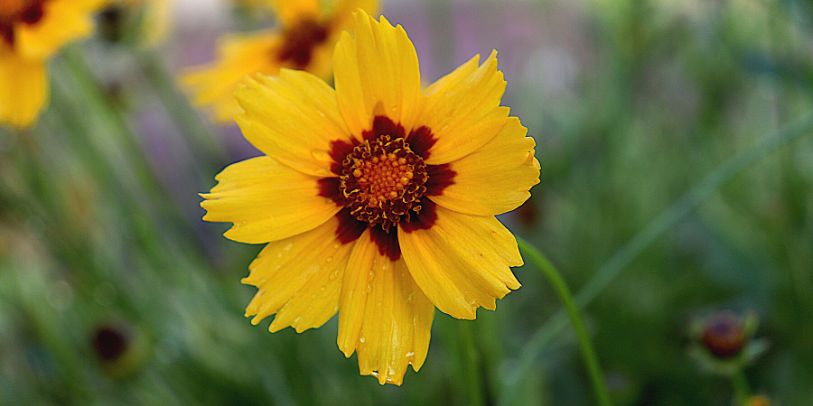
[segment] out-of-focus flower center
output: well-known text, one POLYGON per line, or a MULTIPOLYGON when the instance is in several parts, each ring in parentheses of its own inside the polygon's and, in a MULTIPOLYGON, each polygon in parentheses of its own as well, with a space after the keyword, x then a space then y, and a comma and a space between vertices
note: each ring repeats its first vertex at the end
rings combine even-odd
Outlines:
POLYGON ((280 61, 286 63, 295 68, 300 69, 304 69, 308 67, 312 59, 316 47, 327 41, 329 34, 329 30, 327 26, 313 19, 304 19, 284 32, 282 45, 277 56, 280 61))
POLYGON ((353 217, 373 225, 379 225, 386 231, 398 224, 402 217, 413 212, 417 214, 421 209, 420 200, 426 192, 426 183, 428 179, 427 167, 422 158, 411 150, 407 142, 402 138, 393 138, 389 135, 381 135, 375 139, 365 141, 353 149, 342 162, 342 174, 340 178, 340 190, 353 217))
POLYGON ((17 15, 26 8, 27 4, 32 1, 26 0, 0 0, 0 20, 6 20, 16 16, 17 15))
POLYGON ((730 358, 739 354, 746 343, 745 332, 742 325, 742 321, 734 315, 727 314, 723 314, 715 317, 707 322, 702 335, 702 342, 711 353, 720 358, 730 358))
POLYGON ((48 0, 0 0, 0 39, 8 45, 13 46, 15 37, 14 32, 14 25, 19 22, 27 24, 36 24, 42 17, 44 12, 43 5, 48 0))

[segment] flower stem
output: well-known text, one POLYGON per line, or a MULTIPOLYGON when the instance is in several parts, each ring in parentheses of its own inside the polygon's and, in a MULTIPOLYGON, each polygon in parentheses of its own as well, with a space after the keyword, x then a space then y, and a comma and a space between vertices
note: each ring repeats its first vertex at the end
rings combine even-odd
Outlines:
POLYGON ((569 288, 559 272, 551 262, 537 249, 523 239, 518 238, 519 247, 531 261, 549 281, 564 305, 578 340, 579 345, 583 360, 592 384, 598 404, 604 406, 611 404, 604 377, 600 367, 598 359, 586 329, 579 309, 576 304, 569 288))
POLYGON ((468 403, 473 406, 484 406, 486 403, 484 396, 484 384, 481 379, 481 368, 475 336, 471 322, 459 322, 459 333, 461 340, 461 356, 463 360, 463 365, 465 365, 468 403))
POLYGON ((749 386, 746 378, 742 370, 738 370, 737 372, 731 375, 731 382, 734 389, 735 397, 737 405, 742 406, 746 405, 747 401, 751 396, 749 386))

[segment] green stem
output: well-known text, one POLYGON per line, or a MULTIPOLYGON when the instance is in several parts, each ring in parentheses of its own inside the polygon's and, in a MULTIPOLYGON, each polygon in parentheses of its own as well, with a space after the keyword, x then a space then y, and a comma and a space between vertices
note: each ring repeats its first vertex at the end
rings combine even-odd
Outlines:
POLYGON ((472 323, 468 322, 459 322, 461 345, 461 355, 466 375, 467 396, 469 400, 468 404, 475 406, 484 406, 486 403, 484 395, 484 388, 481 379, 481 367, 474 333, 472 323))
MULTIPOLYGON (((808 114, 779 131, 765 137, 759 142, 719 166, 651 222, 601 266, 592 279, 576 294, 576 302, 580 309, 586 307, 643 252, 663 235, 714 194, 722 185, 774 152, 813 131, 813 114, 808 114)), ((517 367, 506 379, 506 385, 513 385, 530 369, 546 345, 565 329, 567 320, 564 311, 560 310, 547 322, 541 326, 522 350, 517 367)), ((506 405, 513 392, 506 389, 506 397, 500 403, 506 405)))
POLYGON ((731 382, 734 389, 735 397, 737 405, 742 406, 746 405, 748 400, 751 396, 751 394, 747 380, 742 370, 739 370, 731 376, 731 382))
POLYGON ((578 341, 584 364, 588 372, 598 404, 603 406, 611 404, 604 377, 600 367, 599 362, 583 321, 582 317, 569 288, 554 265, 538 250, 520 237, 518 242, 521 249, 530 260, 543 274, 551 284, 562 302, 566 310, 578 341))

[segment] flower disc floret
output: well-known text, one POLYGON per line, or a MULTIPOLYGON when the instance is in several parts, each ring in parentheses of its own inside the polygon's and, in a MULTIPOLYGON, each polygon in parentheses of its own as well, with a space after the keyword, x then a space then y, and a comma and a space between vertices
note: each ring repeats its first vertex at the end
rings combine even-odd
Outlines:
POLYGON ((412 151, 403 137, 394 138, 390 135, 385 134, 356 146, 343 160, 339 187, 351 215, 358 220, 373 225, 378 225, 387 231, 398 224, 402 218, 412 213, 419 214, 422 208, 420 201, 427 191, 426 184, 428 179, 427 166, 419 155, 412 151))

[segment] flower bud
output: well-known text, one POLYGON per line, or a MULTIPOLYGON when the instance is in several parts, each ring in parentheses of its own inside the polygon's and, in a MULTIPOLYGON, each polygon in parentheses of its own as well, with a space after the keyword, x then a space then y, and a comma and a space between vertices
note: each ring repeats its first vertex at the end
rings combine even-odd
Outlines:
POLYGON ((736 356, 740 354, 746 343, 746 336, 742 318, 735 314, 730 312, 721 312, 708 318, 705 322, 701 339, 703 344, 707 350, 715 356, 722 359, 728 359, 736 356))

